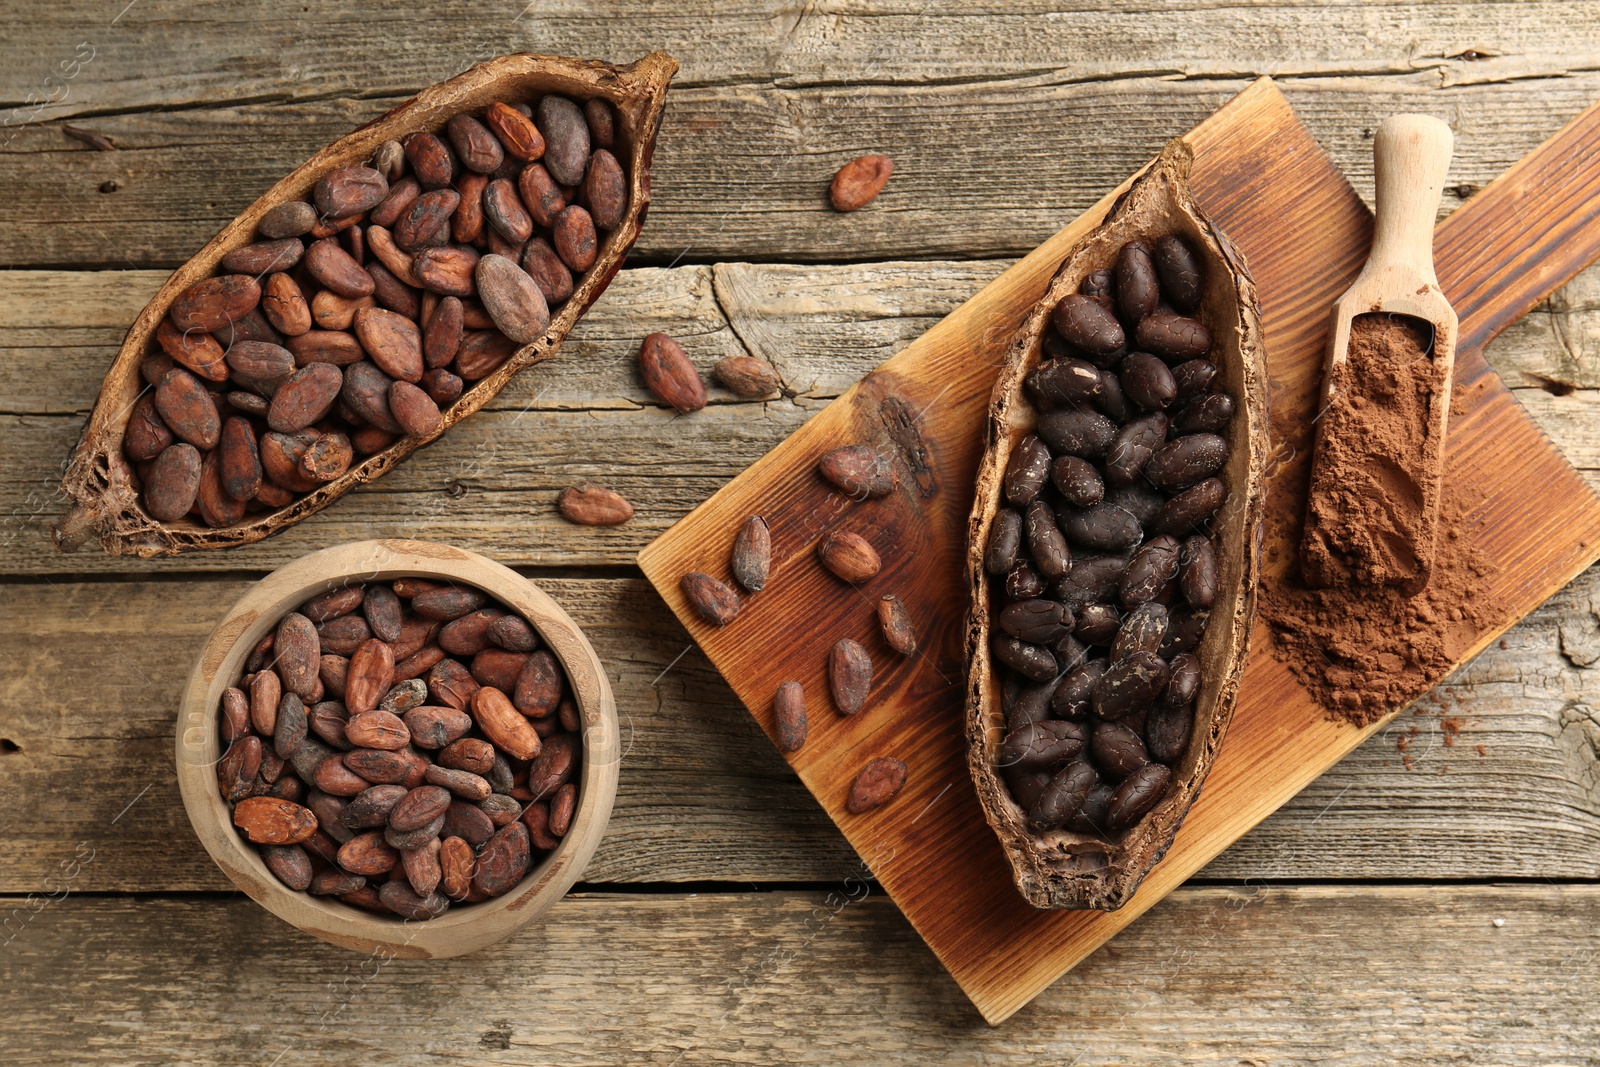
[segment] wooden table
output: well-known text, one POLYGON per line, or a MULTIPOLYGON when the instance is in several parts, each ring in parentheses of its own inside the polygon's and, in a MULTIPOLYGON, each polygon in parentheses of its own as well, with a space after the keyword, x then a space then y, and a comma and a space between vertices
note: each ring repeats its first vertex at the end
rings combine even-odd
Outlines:
MULTIPOLYGON (((1591 571, 1003 1027, 986 1028, 632 566, 638 548, 1257 74, 1269 72, 1362 191, 1371 192, 1370 130, 1392 110, 1430 110, 1457 131, 1446 212, 1600 96, 1600 18, 1587 3, 1328 5, 1269 0, 1247 9, 1138 0, 1062 15, 1027 2, 965 6, 869 0, 823 5, 632 3, 391 8, 377 23, 341 4, 16 3, 0 37, 0 102, 56 101, 6 112, 0 140, 0 473, 0 1046, 10 1063, 603 1063, 991 1061, 1573 1063, 1600 1048, 1593 998, 1600 956, 1600 569, 1591 571), (376 484, 263 545, 147 563, 49 546, 57 477, 121 334, 166 273, 274 180, 327 141, 482 57, 523 49, 627 60, 658 46, 682 61, 656 156, 656 201, 637 255, 554 361, 526 373, 491 406, 376 484), (249 581, 310 549, 388 534, 438 538, 489 554, 540 581, 588 630, 616 688, 628 751, 611 832, 578 891, 522 937, 474 956, 443 962, 370 960, 306 939, 231 891, 184 823, 169 758, 176 696, 200 640, 249 581), (650 401, 632 368, 639 337, 658 328, 679 337, 700 367, 746 350, 779 367, 786 399, 757 405, 717 392, 706 411, 679 418, 650 401), (873 208, 844 218, 825 209, 826 179, 847 157, 886 150, 898 174, 873 208), (555 491, 586 478, 614 485, 639 506, 636 520, 613 531, 570 527, 553 513, 555 491), (105 133, 120 151, 97 153, 62 135, 63 122, 105 133)), ((1590 271, 1497 341, 1489 357, 1575 465, 1600 480, 1600 271, 1590 271)))

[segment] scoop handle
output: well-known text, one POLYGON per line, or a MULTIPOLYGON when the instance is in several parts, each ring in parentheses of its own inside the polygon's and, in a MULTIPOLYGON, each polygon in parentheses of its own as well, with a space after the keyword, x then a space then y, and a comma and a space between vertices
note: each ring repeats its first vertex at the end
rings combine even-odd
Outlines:
POLYGON ((1377 129, 1374 142, 1376 190, 1375 229, 1368 269, 1377 272, 1397 272, 1420 278, 1437 289, 1432 250, 1434 227, 1453 146, 1453 133, 1443 121, 1428 115, 1402 114, 1385 119, 1377 129))

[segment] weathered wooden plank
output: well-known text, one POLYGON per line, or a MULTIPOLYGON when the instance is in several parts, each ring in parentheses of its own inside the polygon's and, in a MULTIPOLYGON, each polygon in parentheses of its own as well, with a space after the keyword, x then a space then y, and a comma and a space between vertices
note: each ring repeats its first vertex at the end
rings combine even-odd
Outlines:
MULTIPOLYGON (((1600 713, 1590 706, 1600 658, 1600 568, 1596 568, 1514 630, 1417 711, 1376 737, 1208 867, 1203 877, 1250 879, 1600 877, 1600 713)), ((210 627, 245 587, 238 581, 0 584, 0 792, 13 799, 0 828, 0 892, 34 891, 76 842, 87 839, 100 855, 84 888, 100 891, 217 889, 226 885, 192 837, 173 786, 171 731, 178 692, 210 627)), ((609 673, 629 743, 612 829, 586 878, 597 882, 694 880, 763 881, 829 880, 850 863, 851 852, 665 607, 641 579, 537 579, 584 625, 609 673)))
POLYGON ((889 901, 864 892, 858 871, 844 870, 827 891, 739 895, 574 895, 511 941, 453 961, 388 960, 349 953, 301 935, 244 899, 9 901, 8 938, 0 959, 8 1054, 14 1062, 138 1065, 300 1062, 539 1064, 1002 1062, 1076 1063, 1563 1064, 1591 1062, 1600 1032, 1591 997, 1600 966, 1589 932, 1600 919, 1600 889, 1590 886, 1203 889, 1179 891, 1000 1028, 986 1029, 889 901))
POLYGON ((588 56, 621 62, 659 47, 682 62, 681 84, 764 83, 790 87, 819 83, 932 82, 1055 70, 1083 79, 1148 74, 1212 78, 1256 72, 1314 75, 1424 71, 1448 85, 1592 68, 1600 37, 1581 0, 1493 5, 1453 2, 1299 4, 1252 2, 1246 19, 1232 5, 1171 0, 1073 4, 1070 13, 1045 0, 982 5, 930 5, 920 0, 857 0, 800 6, 754 0, 719 0, 686 7, 663 0, 634 3, 548 3, 512 8, 474 0, 428 10, 387 9, 381 18, 357 19, 327 0, 287 7, 195 9, 176 0, 146 0, 122 14, 21 0, 13 17, 29 31, 0 42, 0 102, 20 103, 31 93, 54 99, 49 115, 338 94, 413 91, 492 54, 521 50, 588 56), (60 60, 91 55, 63 98, 59 83, 43 84, 60 60))
MULTIPOLYGON (((182 570, 267 570, 318 546, 380 533, 438 537, 520 564, 629 564, 640 547, 799 426, 817 407, 927 329, 1008 264, 991 261, 816 266, 731 264, 624 271, 570 338, 559 357, 520 376, 483 412, 379 481, 291 530, 257 545, 157 562, 106 556, 91 546, 63 557, 47 539, 47 526, 59 513, 57 476, 124 330, 165 272, 4 272, 0 278, 0 543, 9 547, 4 573, 161 573, 182 570), (774 362, 789 392, 782 400, 749 404, 713 387, 711 408, 684 418, 663 410, 641 386, 635 364, 638 340, 656 328, 681 338, 704 374, 723 355, 747 351, 774 362), (629 495, 640 509, 632 523, 609 531, 571 527, 553 514, 553 496, 561 487, 583 479, 606 481, 629 495)), ((1492 346, 1489 356, 1574 464, 1600 482, 1600 441, 1588 412, 1594 395, 1552 396, 1539 383, 1600 387, 1600 343, 1572 340, 1600 335, 1600 271, 1594 269, 1492 346)))
MULTIPOLYGON (((674 91, 657 147, 651 220, 635 250, 635 262, 735 259, 838 261, 906 257, 997 257, 1030 250, 1149 159, 1166 140, 1189 128, 1249 83, 1247 77, 1081 79, 1054 69, 998 79, 925 85, 710 86, 674 91), (898 160, 896 177, 872 208, 843 218, 826 207, 827 180, 843 161, 867 151, 885 151, 898 160)), ((123 147, 117 152, 80 151, 53 122, 16 128, 7 155, 9 195, 0 200, 0 261, 16 266, 175 266, 275 181, 321 146, 398 103, 396 95, 107 113, 93 124, 123 147)), ((1402 109, 1438 112, 1459 126, 1450 182, 1463 191, 1485 184, 1600 95, 1600 74, 1590 68, 1555 77, 1442 87, 1437 72, 1287 79, 1282 87, 1314 133, 1363 191, 1370 191, 1370 131, 1382 116, 1402 109)))

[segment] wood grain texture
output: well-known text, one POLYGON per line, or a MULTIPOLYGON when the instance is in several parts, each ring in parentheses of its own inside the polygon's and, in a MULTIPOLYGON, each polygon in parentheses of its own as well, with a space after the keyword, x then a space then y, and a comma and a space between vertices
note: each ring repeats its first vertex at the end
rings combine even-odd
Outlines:
POLYGON ((1591 996, 1600 968, 1592 941, 1573 936, 1600 923, 1600 889, 1590 886, 1182 889, 1001 1029, 973 1025, 957 990, 891 904, 848 874, 818 891, 686 897, 576 895, 512 941, 458 960, 426 961, 354 956, 301 935, 244 900, 8 899, 1 967, 8 1054, 18 1064, 56 1063, 69 1047, 73 1064, 149 1065, 328 1061, 431 1064, 944 1063, 971 1065, 1002 1062, 1277 1064, 1561 1065, 1589 1062, 1600 1036, 1591 996))
MULTIPOLYGON (((949 672, 895 663, 875 688, 875 714, 825 719, 820 736, 790 761, 986 1018, 998 1023, 1383 725, 1360 731, 1325 718, 1272 650, 1260 623, 1227 745, 1173 847, 1131 903, 1116 913, 1035 913, 1011 893, 1001 855, 960 779, 961 752, 949 672), (893 807, 865 818, 845 815, 840 800, 864 760, 892 751, 911 762, 911 778, 893 807)), ((774 530, 775 558, 800 560, 822 521, 843 516, 846 502, 818 494, 812 466, 828 441, 884 439, 887 410, 901 403, 916 417, 928 471, 899 496, 850 516, 856 529, 869 530, 899 558, 870 591, 899 590, 930 626, 928 648, 949 648, 949 618, 966 598, 950 577, 966 545, 956 516, 964 513, 999 322, 1011 321, 1032 303, 1060 259, 1101 213, 1096 209, 1045 244, 643 552, 640 564, 759 720, 770 727, 770 694, 785 677, 818 686, 822 652, 841 632, 856 637, 850 602, 812 566, 756 600, 734 628, 714 632, 689 611, 675 585, 679 574, 720 564, 727 534, 753 509, 766 514, 774 530), (841 620, 829 635, 783 646, 769 628, 795 610, 841 620), (939 410, 924 420, 937 389, 939 410)), ((1195 197, 1248 258, 1261 297, 1275 418, 1309 427, 1326 341, 1327 309, 1364 259, 1371 216, 1269 83, 1262 81, 1192 133, 1195 197)), ((1474 349, 1457 359, 1460 406, 1446 464, 1448 490, 1487 496, 1482 528, 1499 550, 1503 567, 1471 594, 1492 605, 1483 631, 1455 634, 1457 662, 1465 660, 1600 556, 1600 501, 1544 440, 1474 349), (1533 515, 1513 522, 1537 486, 1533 515)), ((1557 137, 1539 166, 1491 188, 1439 232, 1442 286, 1463 307, 1462 336, 1468 339, 1499 305, 1475 299, 1474 283, 1517 298, 1517 285, 1451 271, 1502 216, 1521 212, 1529 179, 1571 182, 1560 163, 1571 149, 1557 137)), ((1556 285, 1590 262, 1600 248, 1589 231, 1565 247, 1556 285)), ((1498 254, 1502 260, 1561 225, 1559 213, 1498 254)), ((1266 581, 1293 559, 1287 546, 1268 543, 1266 581)), ((1303 446, 1269 476, 1303 481, 1303 446)))
MULTIPOLYGON (((1486 878, 1600 878, 1600 704, 1587 696, 1600 676, 1600 571, 1592 569, 1467 666, 1431 700, 1382 731, 1202 870, 1200 877, 1237 880, 1468 880, 1486 878)), ((202 851, 183 814, 170 761, 172 725, 184 680, 206 635, 247 586, 236 579, 0 585, 0 644, 8 653, 0 672, 0 790, 12 804, 0 826, 0 892, 36 892, 76 842, 87 841, 99 856, 80 888, 101 892, 220 890, 229 885, 202 851)), ((575 618, 594 644, 618 700, 626 757, 610 829, 584 877, 588 883, 833 881, 859 862, 715 670, 643 580, 548 578, 533 578, 575 618)))
MULTIPOLYGON (((1020 255, 1043 241, 1153 155, 1173 135, 1192 126, 1275 64, 1258 55, 1225 76, 1175 77, 1158 69, 1107 80, 1048 67, 990 79, 916 84, 726 85, 674 88, 653 166, 653 208, 632 260, 663 265, 733 259, 823 262, 916 257, 983 258, 1020 255), (839 165, 866 152, 885 152, 897 161, 895 176, 870 208, 842 217, 828 209, 825 188, 839 165)), ((19 127, 5 152, 11 195, 0 201, 0 261, 13 266, 176 267, 280 177, 321 147, 402 102, 404 92, 366 97, 353 85, 334 96, 160 110, 118 108, 82 121, 122 146, 115 152, 91 152, 62 135, 59 121, 19 127)), ((1384 115, 1400 110, 1440 113, 1462 132, 1445 208, 1459 205, 1600 95, 1600 74, 1592 60, 1568 70, 1559 64, 1544 76, 1444 86, 1434 70, 1284 79, 1284 89, 1317 138, 1364 193, 1371 190, 1370 131, 1384 115)), ((370 59, 342 76, 371 75, 370 59)), ((77 81, 89 84, 92 64, 77 81)))

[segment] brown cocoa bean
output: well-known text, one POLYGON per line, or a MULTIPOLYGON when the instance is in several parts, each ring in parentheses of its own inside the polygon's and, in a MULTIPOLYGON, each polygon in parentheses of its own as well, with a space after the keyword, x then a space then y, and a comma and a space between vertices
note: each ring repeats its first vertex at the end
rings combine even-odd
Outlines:
POLYGON ((917 650, 917 638, 908 609, 898 596, 890 594, 880 597, 877 608, 880 625, 887 644, 894 650, 904 656, 913 655, 917 650))
POLYGON ((323 175, 314 186, 313 197, 317 208, 325 217, 342 218, 362 214, 381 204, 389 193, 389 184, 385 176, 377 170, 367 166, 347 166, 334 169, 323 175))
POLYGON ((873 668, 870 656, 859 643, 849 638, 842 638, 834 645, 829 655, 828 672, 830 691, 836 708, 844 715, 853 715, 862 710, 869 695, 873 679, 873 668))
POLYGON ((176 367, 164 375, 154 394, 155 407, 166 425, 177 437, 203 451, 214 449, 220 440, 221 422, 215 402, 199 378, 186 370, 176 367))
POLYGON ((461 299, 450 295, 440 299, 423 333, 423 345, 424 361, 428 368, 442 368, 449 364, 455 357, 461 343, 463 330, 463 312, 461 299))
POLYGON ((564 837, 568 832, 575 814, 577 798, 577 787, 569 782, 558 789, 550 802, 550 816, 548 824, 549 833, 558 838, 564 837))
POLYGON ((387 710, 375 709, 350 716, 345 725, 345 733, 348 741, 355 746, 375 749, 398 750, 411 742, 411 735, 406 723, 397 715, 387 710))
POLYGON ((719 627, 726 626, 734 620, 742 608, 742 604, 736 592, 725 583, 703 572, 692 572, 684 575, 680 581, 680 590, 688 601, 705 620, 719 627))
POLYGON ((419 380, 423 372, 422 342, 421 333, 414 322, 394 312, 374 307, 369 307, 358 310, 354 317, 354 332, 362 347, 377 366, 390 377, 413 383, 419 380))
POLYGON ((260 769, 264 749, 259 737, 247 734, 233 741, 217 765, 217 774, 219 791, 223 798, 230 802, 241 801, 250 795, 250 789, 260 769))
POLYGON ((355 337, 347 332, 312 329, 301 335, 286 339, 285 346, 292 354, 296 365, 304 366, 319 363, 347 366, 365 359, 364 351, 355 337))
POLYGON ((534 221, 519 197, 516 187, 506 179, 498 178, 489 182, 482 194, 482 209, 485 220, 508 241, 519 245, 529 240, 533 233, 534 221))
POLYGON ((232 250, 224 255, 219 265, 222 270, 232 273, 259 277, 274 271, 288 271, 299 263, 306 248, 297 237, 251 243, 232 250))
POLYGON ((541 237, 535 237, 525 247, 521 261, 522 270, 533 280, 545 300, 547 307, 552 307, 565 301, 572 295, 574 284, 572 273, 551 245, 541 237))
POLYGON ((173 443, 174 437, 155 410, 153 393, 142 394, 135 402, 123 437, 123 449, 128 458, 140 462, 152 460, 173 443))
POLYGON ((737 355, 725 357, 713 367, 713 377, 737 396, 748 399, 754 399, 769 396, 780 391, 782 383, 773 367, 765 361, 752 356, 737 355))
POLYGON ((344 474, 354 457, 353 447, 348 437, 342 433, 332 432, 318 437, 300 458, 299 471, 314 482, 320 483, 334 480, 344 474))
MULTIPOLYGON (((337 700, 328 700, 314 704, 308 712, 308 726, 311 732, 338 750, 346 751, 354 747, 345 736, 344 727, 349 715, 341 702, 337 700)), ((341 661, 345 662, 342 657, 330 657, 341 661)))
POLYGON ((394 418, 408 435, 418 437, 430 436, 442 428, 442 416, 438 406, 430 396, 419 387, 403 380, 398 380, 391 384, 388 398, 389 406, 394 418))
POLYGON ((878 154, 860 156, 847 163, 836 172, 829 189, 830 202, 835 211, 852 212, 865 206, 879 195, 892 175, 894 167, 893 161, 887 156, 878 154))
POLYGON ((444 815, 451 802, 451 795, 448 790, 436 785, 421 785, 408 791, 390 811, 388 822, 389 827, 402 833, 419 830, 444 815))
POLYGON ((477 251, 469 246, 426 247, 418 253, 414 262, 415 273, 422 287, 434 293, 464 297, 476 294, 475 270, 480 259, 477 251))
POLYGON ((299 804, 273 797, 259 796, 245 798, 236 805, 233 812, 233 822, 254 844, 287 845, 304 841, 314 833, 318 825, 316 817, 310 810, 299 804))
POLYGON ((517 159, 527 162, 541 158, 545 150, 544 139, 534 122, 505 103, 494 101, 486 109, 485 120, 498 139, 505 152, 517 159))
POLYGON ((285 690, 305 697, 314 691, 320 664, 319 636, 314 624, 302 614, 292 612, 285 615, 276 628, 274 647, 275 653, 274 668, 285 690))
POLYGON ((370 295, 374 287, 371 276, 339 244, 334 238, 324 238, 311 244, 305 255, 305 267, 310 276, 326 288, 341 296, 355 298, 370 295))
POLYGON ((371 227, 387 228, 393 226, 402 213, 421 193, 421 186, 415 177, 408 176, 396 180, 392 180, 386 195, 369 213, 369 244, 371 227))
POLYGON ((460 203, 460 194, 453 189, 436 188, 417 197, 400 215, 394 225, 391 236, 394 245, 401 251, 415 254, 427 248, 444 246, 450 237, 452 217, 460 203))
POLYGON ((625 215, 628 202, 627 180, 621 165, 612 153, 602 148, 594 151, 590 158, 584 181, 584 197, 596 228, 607 231, 617 228, 625 215))
POLYGON ((394 650, 386 642, 373 638, 362 642, 352 655, 347 673, 344 703, 353 717, 374 709, 393 684, 394 650))
POLYGON ((224 692, 220 707, 221 711, 221 739, 224 744, 231 745, 240 738, 248 734, 250 727, 248 698, 244 691, 236 686, 229 686, 224 692))
POLYGON ((753 593, 762 590, 770 576, 771 564, 771 545, 770 532, 764 519, 759 516, 750 516, 736 537, 731 553, 730 568, 734 578, 747 590, 753 593))
POLYGON ((415 320, 421 315, 420 298, 417 289, 405 284, 380 261, 365 265, 374 282, 373 302, 384 310, 396 313, 409 321, 415 320))
POLYGON ((350 585, 337 588, 313 598, 302 605, 300 613, 315 623, 321 623, 350 613, 362 605, 365 597, 365 588, 359 585, 350 585))
POLYGON ((407 135, 401 142, 405 157, 424 189, 437 190, 450 185, 455 173, 455 160, 450 149, 440 137, 430 133, 421 132, 407 135))
POLYGON ((206 381, 220 382, 227 380, 228 370, 221 345, 209 334, 198 331, 180 332, 169 320, 163 319, 157 326, 155 337, 160 348, 177 363, 206 381))
POLYGON ((904 762, 890 757, 880 756, 869 761, 852 783, 846 801, 846 810, 852 814, 863 814, 882 806, 898 794, 907 780, 908 768, 904 762))
POLYGON ((429 619, 448 621, 484 607, 490 602, 487 595, 476 589, 459 586, 437 586, 419 592, 411 598, 411 608, 417 614, 429 619))
POLYGON ((256 673, 249 683, 251 722, 257 733, 270 737, 275 732, 277 711, 283 690, 280 678, 272 668, 266 668, 256 673))
POLYGON ((472 887, 487 897, 496 897, 514 888, 531 869, 531 842, 526 826, 520 822, 514 822, 497 831, 477 854, 472 887))
POLYGON ((481 121, 468 115, 458 114, 447 121, 445 129, 457 158, 467 169, 482 174, 491 174, 500 167, 504 160, 505 152, 500 142, 481 121))
POLYGON ((779 748, 786 753, 796 752, 804 745, 807 735, 807 715, 803 688, 799 682, 787 681, 780 685, 775 696, 773 708, 779 748))
MULTIPOLYGON (((357 748, 338 757, 338 763, 368 783, 377 784, 405 784, 413 772, 412 764, 403 751, 399 750, 357 748)), ((318 769, 318 787, 330 792, 336 792, 323 782, 323 773, 328 763, 318 769)))
POLYGON ((478 727, 490 741, 516 759, 532 759, 540 753, 541 745, 538 735, 502 691, 484 686, 473 694, 471 704, 473 717, 478 727))
POLYGON ((208 526, 214 528, 225 528, 241 521, 245 513, 245 501, 232 497, 223 490, 220 473, 220 457, 217 450, 205 455, 202 464, 200 483, 197 491, 196 500, 202 521, 208 526))
POLYGON ((317 221, 317 213, 310 203, 302 201, 286 201, 275 206, 264 213, 257 225, 257 231, 261 236, 273 239, 301 236, 309 232, 317 221))
POLYGON ((451 794, 472 802, 477 802, 487 799, 492 792, 489 782, 480 775, 463 770, 447 768, 439 765, 430 765, 425 773, 425 780, 432 785, 446 790, 451 794))
POLYGON ((158 522, 175 522, 183 518, 193 506, 198 494, 202 470, 202 460, 199 451, 188 443, 180 442, 167 447, 157 456, 144 476, 142 497, 145 510, 158 522))
POLYGON ((340 867, 352 874, 371 876, 384 874, 392 870, 399 861, 399 853, 385 842, 382 833, 378 831, 370 831, 356 836, 342 845, 337 854, 337 861, 340 867))
POLYGON ((832 573, 847 583, 858 584, 867 581, 881 571, 882 563, 878 553, 865 538, 854 532, 835 528, 826 532, 818 543, 817 552, 822 563, 832 573))
POLYGON ((480 609, 451 621, 442 626, 437 636, 437 642, 444 651, 454 656, 467 657, 475 655, 489 646, 486 632, 488 625, 503 614, 502 608, 494 607, 480 609))
POLYGON ((446 706, 423 705, 406 711, 403 718, 412 742, 422 748, 435 750, 447 747, 463 737, 473 725, 470 717, 463 712, 446 706))
POLYGON ((542 227, 550 227, 567 205, 567 200, 560 187, 541 163, 531 163, 519 174, 518 187, 520 199, 536 223, 542 227))
POLYGON ((290 374, 273 396, 267 415, 267 424, 273 431, 290 434, 304 430, 325 417, 331 411, 343 388, 345 379, 338 367, 328 363, 311 363, 290 374))
POLYGON ((621 524, 632 518, 634 510, 631 504, 619 494, 612 490, 596 486, 582 486, 564 488, 558 496, 556 503, 558 511, 567 521, 586 526, 612 526, 621 524))
POLYGON ((680 345, 665 333, 653 333, 646 336, 639 351, 639 366, 646 387, 660 400, 682 413, 690 413, 702 409, 706 402, 705 389, 697 371, 680 345))
POLYGON ((529 717, 547 716, 558 707, 562 691, 563 677, 559 665, 551 653, 542 650, 530 654, 518 675, 512 701, 518 711, 529 717))
POLYGON ((491 373, 509 358, 516 349, 516 344, 496 330, 466 331, 455 364, 458 375, 467 381, 477 381, 491 373))
POLYGON ((599 98, 592 98, 584 102, 583 108, 585 119, 590 131, 592 143, 598 147, 607 148, 613 147, 615 138, 615 119, 613 109, 607 101, 599 98))
MULTIPOLYGON (((488 814, 479 807, 459 801, 450 803, 441 832, 442 837, 456 836, 462 838, 475 847, 481 846, 493 836, 497 825, 488 814)), ((515 821, 515 815, 506 822, 515 821)))
POLYGON ((888 456, 865 444, 839 447, 826 453, 818 460, 818 471, 826 479, 852 497, 862 499, 882 497, 894 490, 898 478, 894 467, 888 456))
POLYGON ((292 350, 270 342, 245 340, 236 342, 227 349, 226 362, 237 379, 254 383, 272 384, 274 389, 295 370, 296 359, 292 350))
POLYGON ((470 701, 481 685, 471 675, 468 668, 456 661, 447 659, 433 667, 428 674, 429 695, 439 704, 459 710, 463 710, 470 706, 470 701))
POLYGON ((555 181, 563 185, 576 186, 582 181, 591 151, 589 130, 582 112, 576 104, 567 98, 548 93, 538 103, 535 114, 535 122, 545 141, 544 164, 555 181))
MULTIPOLYGON (((373 636, 365 618, 353 615, 340 617, 318 625, 319 640, 324 654, 351 655, 373 636)), ((348 688, 349 674, 347 665, 345 677, 345 683, 348 688)))
POLYGON ((576 768, 577 744, 574 734, 556 733, 546 740, 540 753, 528 770, 527 786, 532 799, 536 800, 551 795, 570 779, 576 768))
POLYGON ((1049 447, 1053 453, 1072 455, 1088 459, 1097 459, 1104 455, 1114 440, 1118 430, 1118 426, 1102 413, 1086 406, 1052 409, 1042 415, 1037 426, 1037 434, 1049 447))
POLYGON ((598 244, 595 221, 588 210, 578 205, 570 205, 561 212, 553 225, 552 243, 562 261, 575 272, 582 273, 592 266, 597 256, 598 244))
POLYGON ((258 305, 261 293, 260 286, 254 277, 243 274, 227 274, 202 280, 189 287, 174 300, 169 313, 173 323, 180 332, 196 331, 213 332, 239 319, 258 305))
MULTIPOLYGON (((385 902, 398 913, 415 918, 432 918, 443 912, 445 906, 443 899, 434 893, 442 878, 440 862, 441 842, 435 837, 420 847, 402 852, 401 863, 406 879, 415 894, 413 898, 396 900, 385 896, 385 902)), ((390 885, 397 884, 391 881, 384 886, 380 893, 390 885)))
POLYGON ((439 860, 441 873, 439 891, 452 900, 462 900, 470 890, 476 869, 476 858, 471 846, 463 838, 451 836, 443 839, 440 846, 439 860))
POLYGON ((517 344, 527 344, 539 339, 549 326, 550 316, 545 297, 534 279, 509 259, 496 255, 486 255, 478 261, 475 271, 476 288, 485 308, 500 331, 517 344))
POLYGON ((345 369, 339 398, 361 420, 387 433, 402 434, 404 429, 395 418, 389 406, 388 397, 392 380, 373 363, 363 360, 350 365, 345 369))
POLYGON ((1214 602, 1218 584, 1218 565, 1214 546, 1208 538, 1196 535, 1186 539, 1181 548, 1179 562, 1179 586, 1185 600, 1194 608, 1210 608, 1214 602))
POLYGON ((1223 430, 1232 418, 1235 408, 1233 397, 1223 393, 1212 393, 1197 398, 1175 413, 1172 424, 1173 434, 1183 435, 1207 432, 1215 433, 1223 430))

